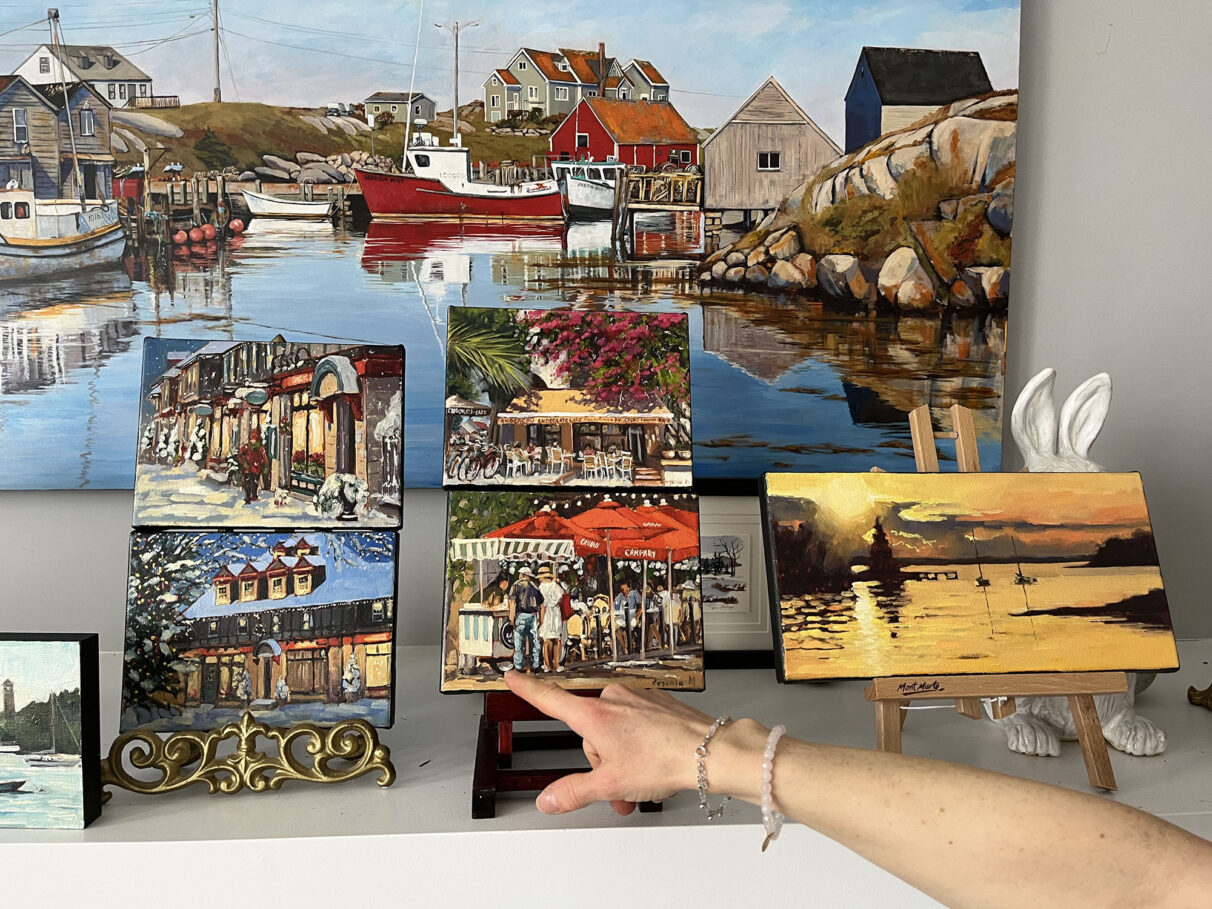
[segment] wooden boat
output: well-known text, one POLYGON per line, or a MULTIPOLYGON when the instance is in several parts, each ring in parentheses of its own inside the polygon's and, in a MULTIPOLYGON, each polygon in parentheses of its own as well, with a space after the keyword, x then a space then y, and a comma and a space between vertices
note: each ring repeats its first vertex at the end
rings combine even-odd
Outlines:
POLYGON ((19 791, 26 781, 27 780, 11 780, 9 781, 0 781, 0 793, 13 793, 19 791))
POLYGON ((242 194, 251 213, 258 217, 298 219, 316 221, 326 220, 332 215, 332 201, 309 201, 286 199, 262 194, 243 189, 242 194))
POLYGON ((23 189, 0 189, 0 280, 31 280, 59 273, 112 265, 119 261, 125 248, 126 237, 114 201, 37 200, 32 191, 23 189))
POLYGON ((449 217, 465 219, 541 219, 560 220, 563 216, 559 186, 555 180, 533 181, 507 186, 472 180, 470 174, 470 150, 462 146, 440 147, 433 138, 423 134, 406 150, 404 174, 354 169, 368 208, 374 218, 395 219, 449 217))
POLYGON ((616 185, 626 171, 626 165, 617 161, 595 162, 591 160, 576 161, 553 161, 551 165, 553 173, 559 183, 563 208, 567 219, 607 219, 611 217, 615 202, 616 185))

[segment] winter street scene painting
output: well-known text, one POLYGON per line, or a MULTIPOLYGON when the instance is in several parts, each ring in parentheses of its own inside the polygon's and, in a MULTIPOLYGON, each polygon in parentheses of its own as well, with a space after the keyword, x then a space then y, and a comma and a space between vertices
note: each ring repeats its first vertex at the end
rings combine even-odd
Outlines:
POLYGON ((279 336, 270 342, 147 339, 144 346, 143 390, 136 474, 134 522, 136 526, 316 527, 337 524, 400 527, 403 441, 403 347, 287 342, 279 336))
POLYGON ((591 486, 595 487, 690 486, 692 477, 688 319, 683 314, 600 311, 463 308, 450 310, 446 355, 446 447, 444 482, 448 485, 591 486))
POLYGON ((83 828, 100 813, 100 785, 97 758, 97 638, 93 635, 67 636, 0 634, 0 687, 3 703, 0 719, 0 827, 41 828, 83 828))
POLYGON ((132 534, 126 622, 121 729, 212 729, 239 718, 247 709, 268 725, 283 726, 306 721, 327 724, 360 717, 379 727, 390 726, 393 720, 396 534, 376 531, 319 532, 294 535, 275 533, 166 532, 132 534))
POLYGON ((1177 652, 1140 475, 1107 473, 901 474, 871 472, 850 474, 770 474, 766 476, 768 528, 774 574, 770 594, 783 679, 792 680, 938 674, 1176 669, 1177 652))
POLYGON ((503 674, 509 667, 546 676, 570 688, 600 688, 613 681, 648 687, 697 690, 703 687, 703 617, 699 579, 698 501, 694 495, 550 491, 537 492, 452 490, 450 494, 442 680, 442 691, 505 690, 503 674))
MULTIPOLYGON (((535 2, 343 4, 339 29, 315 29, 333 15, 323 0, 295 0, 200 23, 197 10, 157 7, 154 17, 89 1, 58 9, 69 40, 54 50, 42 11, 31 9, 0 47, 0 121, 11 122, 0 172, 0 464, 0 488, 132 488, 136 418, 146 401, 139 382, 143 338, 181 338, 199 344, 275 337, 336 345, 407 344, 404 473, 408 487, 448 486, 449 416, 485 417, 444 406, 449 314, 465 307, 678 313, 688 318, 694 440, 644 451, 661 421, 632 422, 603 448, 631 454, 635 482, 692 459, 699 491, 755 494, 765 471, 912 470, 909 411, 926 404, 941 426, 955 403, 972 409, 982 464, 1000 464, 1016 164, 1020 0, 788 0, 778 3, 535 2), (211 69, 215 42, 230 52, 230 64, 211 69), (458 20, 467 28, 461 55, 449 27, 458 20)), ((275 508, 276 485, 246 506, 221 449, 213 478, 169 475, 154 509, 222 491, 243 514, 275 508)), ((575 447, 546 424, 513 422, 513 432, 546 436, 535 448, 560 448, 558 461, 498 462, 545 485, 581 483, 575 447)), ((287 462, 290 498, 313 498, 314 452, 297 444, 287 462)), ((587 480, 625 486, 628 467, 599 461, 587 480)), ((194 421, 156 458, 185 460, 194 421)), ((490 468, 497 457, 487 450, 467 460, 466 473, 490 468)))

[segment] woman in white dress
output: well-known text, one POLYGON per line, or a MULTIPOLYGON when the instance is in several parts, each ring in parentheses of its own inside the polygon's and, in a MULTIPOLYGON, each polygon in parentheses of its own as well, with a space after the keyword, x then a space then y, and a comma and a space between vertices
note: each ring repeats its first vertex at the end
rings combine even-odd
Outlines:
POLYGON ((542 617, 539 629, 539 636, 542 642, 543 665, 546 671, 554 673, 563 672, 560 663, 564 625, 561 604, 565 591, 562 585, 555 579, 553 569, 548 565, 543 565, 538 572, 539 590, 543 598, 542 617))

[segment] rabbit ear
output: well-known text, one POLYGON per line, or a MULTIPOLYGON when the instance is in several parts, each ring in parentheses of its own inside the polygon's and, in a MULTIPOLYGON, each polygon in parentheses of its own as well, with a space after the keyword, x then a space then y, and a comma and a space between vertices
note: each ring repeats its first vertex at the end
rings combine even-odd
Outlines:
POLYGON ((1015 402, 1011 417, 1012 434, 1024 458, 1029 459, 1032 454, 1039 456, 1055 456, 1057 443, 1057 424, 1053 396, 1056 373, 1053 368, 1045 368, 1033 377, 1026 385, 1015 402))
POLYGON ((1112 392, 1111 377, 1106 373, 1100 373, 1087 380, 1072 393, 1063 405, 1060 417, 1058 437, 1059 453, 1075 455, 1086 460, 1090 448, 1100 432, 1109 410, 1112 392))

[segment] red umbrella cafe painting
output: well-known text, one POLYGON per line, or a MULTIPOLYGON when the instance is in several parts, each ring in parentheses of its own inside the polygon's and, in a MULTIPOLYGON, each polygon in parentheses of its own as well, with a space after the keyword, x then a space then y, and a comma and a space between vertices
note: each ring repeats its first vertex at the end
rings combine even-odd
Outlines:
POLYGON ((615 680, 641 686, 694 690, 703 688, 703 619, 700 590, 697 499, 692 495, 558 491, 543 493, 461 490, 450 493, 442 684, 443 692, 504 690, 503 673, 511 668, 546 676, 569 688, 599 688, 615 680))
POLYGON ((643 487, 689 487, 692 478, 688 317, 684 314, 604 311, 461 308, 449 312, 446 366, 444 485, 643 487))

